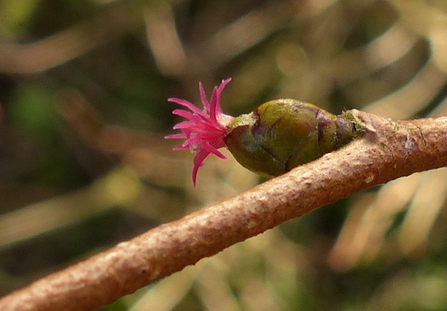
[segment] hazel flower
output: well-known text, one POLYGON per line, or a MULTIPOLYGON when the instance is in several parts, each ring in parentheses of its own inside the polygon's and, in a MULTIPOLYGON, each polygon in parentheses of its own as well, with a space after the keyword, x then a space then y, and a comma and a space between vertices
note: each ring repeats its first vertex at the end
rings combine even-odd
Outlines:
POLYGON ((225 86, 229 83, 231 79, 223 80, 219 87, 215 87, 209 103, 201 84, 199 84, 200 95, 204 108, 201 110, 186 100, 171 97, 169 101, 182 105, 190 110, 175 109, 172 113, 188 120, 175 125, 173 129, 179 129, 182 133, 165 136, 171 139, 185 139, 184 143, 174 149, 189 149, 193 152, 197 152, 194 161, 192 177, 195 186, 198 170, 203 164, 204 159, 211 153, 223 159, 226 157, 217 149, 226 147, 240 164, 246 168, 258 174, 266 176, 277 176, 285 173, 298 166, 314 160, 326 153, 340 149, 351 141, 363 135, 364 129, 356 120, 349 110, 337 116, 311 104, 292 99, 280 99, 272 100, 263 104, 250 113, 241 115, 236 118, 223 114, 220 104, 220 96, 225 86))
POLYGON ((201 110, 189 101, 178 98, 170 98, 167 100, 185 107, 190 110, 176 109, 171 113, 183 117, 188 120, 176 124, 173 128, 182 132, 166 136, 167 139, 185 139, 184 143, 174 148, 174 150, 190 149, 191 152, 196 152, 192 174, 192 180, 195 187, 196 184, 198 169, 202 166, 205 159, 209 154, 213 154, 223 159, 227 159, 218 149, 226 146, 224 138, 228 131, 227 125, 233 120, 233 116, 225 115, 222 111, 220 101, 221 94, 226 85, 232 80, 228 79, 222 81, 221 85, 215 87, 212 93, 210 101, 207 100, 206 94, 201 83, 199 83, 199 89, 203 110, 201 110))

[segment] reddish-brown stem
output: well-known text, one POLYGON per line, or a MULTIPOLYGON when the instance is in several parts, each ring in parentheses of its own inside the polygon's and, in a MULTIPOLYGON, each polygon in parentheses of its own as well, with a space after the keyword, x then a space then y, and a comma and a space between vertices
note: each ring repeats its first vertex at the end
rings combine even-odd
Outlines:
POLYGON ((37 281, 26 287, 0 299, 0 310, 34 310, 91 310, 110 303, 122 296, 133 292, 139 288, 192 264, 205 257, 211 256, 231 245, 256 235, 283 222, 310 212, 315 209, 338 200, 358 191, 416 172, 447 166, 447 117, 395 122, 363 112, 353 111, 354 118, 367 129, 364 136, 338 151, 327 154, 315 161, 299 167, 284 175, 271 180, 228 200, 193 213, 177 221, 160 226, 127 242, 122 243, 85 261, 37 281))

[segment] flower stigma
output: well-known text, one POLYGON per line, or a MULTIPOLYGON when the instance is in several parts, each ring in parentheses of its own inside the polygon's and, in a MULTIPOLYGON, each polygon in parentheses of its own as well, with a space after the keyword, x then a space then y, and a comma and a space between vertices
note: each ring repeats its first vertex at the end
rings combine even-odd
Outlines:
POLYGON ((227 159, 218 149, 226 146, 224 141, 224 137, 227 133, 228 129, 228 124, 234 119, 232 116, 226 115, 221 111, 220 98, 224 87, 232 80, 230 79, 223 80, 220 86, 215 86, 209 102, 203 87, 199 82, 199 91, 203 109, 201 110, 189 101, 178 98, 170 98, 167 100, 180 105, 188 109, 175 109, 172 113, 176 115, 187 119, 175 125, 173 129, 182 131, 181 133, 173 134, 164 137, 167 139, 186 139, 181 145, 174 148, 174 150, 179 150, 188 149, 192 152, 196 153, 193 163, 192 178, 194 187, 196 184, 198 169, 202 166, 205 159, 209 154, 213 154, 222 159, 227 159))

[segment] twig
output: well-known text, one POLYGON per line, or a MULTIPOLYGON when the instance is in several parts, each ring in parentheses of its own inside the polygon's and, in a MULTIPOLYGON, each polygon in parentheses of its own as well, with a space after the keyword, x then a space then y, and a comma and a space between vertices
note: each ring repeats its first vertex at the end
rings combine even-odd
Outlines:
POLYGON ((231 245, 256 235, 281 223, 343 198, 355 192, 416 172, 447 166, 447 117, 394 122, 368 113, 353 111, 354 115, 367 130, 364 136, 338 151, 330 153, 315 161, 297 168, 289 173, 264 183, 248 191, 223 202, 193 213, 177 221, 160 226, 127 242, 121 243, 109 250, 59 272, 46 277, 1 299, 0 310, 6 311, 13 310, 94 310, 159 279, 195 263, 202 258, 211 256, 231 245))

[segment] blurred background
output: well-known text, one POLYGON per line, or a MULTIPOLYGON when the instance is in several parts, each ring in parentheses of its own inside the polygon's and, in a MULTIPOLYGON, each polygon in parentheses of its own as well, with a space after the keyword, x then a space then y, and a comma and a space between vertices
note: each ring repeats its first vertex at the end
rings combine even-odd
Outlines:
MULTIPOLYGON (((263 181, 230 158, 225 161, 210 157, 199 172, 197 188, 191 186, 192 153, 171 150, 180 141, 164 140, 179 119, 170 114, 175 105, 167 102, 168 97, 181 97, 199 104, 198 81, 202 82, 209 95, 222 79, 233 78, 222 96, 223 111, 234 116, 249 112, 268 99, 293 98, 310 102, 337 114, 346 109, 361 109, 395 119, 447 115, 447 2, 443 0, 240 0, 109 0, 0 0, 0 296, 162 223, 166 223, 246 190, 263 181)), ((234 246, 221 253, 125 297, 101 310, 258 310, 447 310, 447 208, 447 171, 443 169, 413 175, 355 195, 234 246)))

